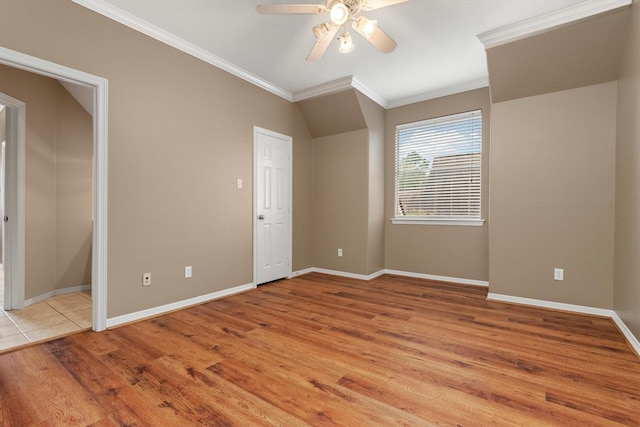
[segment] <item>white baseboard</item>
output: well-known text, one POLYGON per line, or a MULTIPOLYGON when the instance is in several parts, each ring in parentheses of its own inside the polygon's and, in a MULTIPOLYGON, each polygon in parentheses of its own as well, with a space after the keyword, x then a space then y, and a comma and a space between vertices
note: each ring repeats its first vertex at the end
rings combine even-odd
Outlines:
POLYGON ((559 310, 583 314, 605 317, 612 319, 635 352, 640 356, 640 342, 628 328, 614 310, 604 309, 542 300, 504 295, 489 292, 487 296, 487 300, 501 302, 511 303, 536 307, 559 310))
POLYGON ((382 275, 387 274, 424 279, 454 283, 488 287, 489 283, 486 281, 477 280, 434 275, 396 270, 384 269, 369 275, 365 275, 328 269, 312 267, 294 272, 288 277, 290 278, 314 272, 350 278, 362 280, 372 280, 382 275))
POLYGON ((289 279, 298 276, 311 273, 315 271, 315 269, 313 268, 306 268, 308 269, 299 270, 291 273, 291 275, 287 277, 289 279))
MULTIPOLYGON (((498 294, 489 292, 486 300, 526 305, 536 307, 552 309, 611 318, 617 326, 635 352, 640 356, 640 343, 620 318, 615 311, 591 307, 527 298, 498 294)), ((210 301, 256 288, 255 284, 247 284, 228 289, 132 313, 107 319, 106 326, 110 328, 156 316, 169 312, 210 301)), ((463 284, 488 287, 489 282, 476 280, 433 275, 386 269, 367 275, 313 267, 293 272, 288 278, 291 278, 314 272, 368 281, 386 274, 463 284)), ((90 285, 53 291, 59 294, 90 289, 90 285)), ((39 298, 45 299, 49 296, 40 296, 39 298)))
POLYGON ((386 274, 397 275, 407 277, 411 277, 431 280, 438 281, 479 286, 484 287, 488 287, 489 285, 488 281, 483 281, 472 279, 457 278, 453 277, 433 275, 427 274, 410 272, 387 269, 383 271, 386 274))
POLYGON ((343 277, 355 279, 368 281, 380 276, 384 274, 384 269, 377 272, 367 275, 328 269, 312 267, 302 270, 297 271, 292 273, 290 277, 291 278, 301 275, 315 272, 325 274, 343 277))
POLYGON ((60 289, 57 289, 24 301, 24 307, 40 302, 52 297, 65 294, 84 291, 91 290, 91 285, 82 285, 60 289))
POLYGON ((604 309, 578 305, 554 302, 550 301, 499 294, 489 292, 487 296, 487 300, 494 301, 511 303, 531 306, 565 311, 577 313, 593 315, 605 317, 610 317, 614 314, 613 310, 604 309))
POLYGON ((152 308, 106 319, 106 327, 110 328, 129 323, 153 317, 184 308, 235 294, 257 288, 252 282, 251 284, 242 285, 227 289, 199 296, 152 308))
POLYGON ((383 269, 377 272, 367 275, 360 274, 340 271, 321 268, 313 268, 314 273, 315 272, 332 275, 368 281, 380 276, 385 273, 383 269))
POLYGON ((616 324, 631 346, 635 351, 640 358, 640 342, 631 331, 617 314, 615 311, 611 317, 611 318, 616 324))

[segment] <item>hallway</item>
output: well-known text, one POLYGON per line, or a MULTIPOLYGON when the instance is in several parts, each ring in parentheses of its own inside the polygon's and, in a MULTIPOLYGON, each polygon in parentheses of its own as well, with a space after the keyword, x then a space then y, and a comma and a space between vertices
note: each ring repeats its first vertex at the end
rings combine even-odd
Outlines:
MULTIPOLYGON (((76 292, 52 297, 19 310, 6 311, 0 310, 0 353, 37 342, 47 341, 51 339, 91 328, 92 322, 92 301, 90 292, 76 292)), ((0 307, 4 307, 4 270, 0 269, 0 307)))

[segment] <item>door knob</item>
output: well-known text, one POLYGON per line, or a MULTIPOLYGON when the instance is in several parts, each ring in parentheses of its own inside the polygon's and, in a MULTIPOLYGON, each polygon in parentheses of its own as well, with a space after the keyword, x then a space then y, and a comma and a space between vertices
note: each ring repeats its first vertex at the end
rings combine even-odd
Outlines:
POLYGON ((259 220, 264 220, 265 218, 266 217, 262 214, 261 213, 258 217, 259 220))

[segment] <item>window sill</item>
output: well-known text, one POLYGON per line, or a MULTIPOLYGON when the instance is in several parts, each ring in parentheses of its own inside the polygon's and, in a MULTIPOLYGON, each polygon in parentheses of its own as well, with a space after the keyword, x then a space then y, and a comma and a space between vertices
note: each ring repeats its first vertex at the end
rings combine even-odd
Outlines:
POLYGON ((485 222, 485 219, 462 218, 433 218, 415 217, 411 218, 407 217, 396 217, 391 219, 392 224, 427 225, 446 225, 469 226, 483 226, 485 222))

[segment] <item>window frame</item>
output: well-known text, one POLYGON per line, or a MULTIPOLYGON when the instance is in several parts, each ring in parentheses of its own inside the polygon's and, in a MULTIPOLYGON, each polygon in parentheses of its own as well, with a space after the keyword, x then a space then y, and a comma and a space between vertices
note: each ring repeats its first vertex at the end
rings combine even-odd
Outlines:
POLYGON ((465 226, 483 226, 486 220, 482 218, 483 204, 483 183, 484 179, 482 179, 484 158, 484 120, 481 108, 449 114, 402 124, 397 124, 394 134, 394 181, 393 216, 390 220, 392 224, 417 225, 442 225, 465 226), (478 114, 480 118, 482 136, 480 144, 480 192, 479 213, 477 217, 473 216, 420 216, 416 215, 398 216, 397 208, 399 201, 399 186, 398 181, 399 177, 398 168, 398 134, 399 130, 410 128, 415 128, 431 126, 439 120, 453 121, 458 116, 469 115, 468 119, 472 120, 474 114, 478 114))

